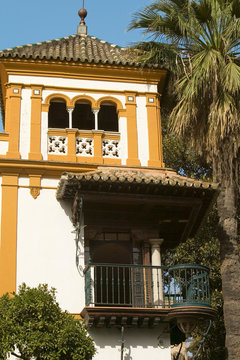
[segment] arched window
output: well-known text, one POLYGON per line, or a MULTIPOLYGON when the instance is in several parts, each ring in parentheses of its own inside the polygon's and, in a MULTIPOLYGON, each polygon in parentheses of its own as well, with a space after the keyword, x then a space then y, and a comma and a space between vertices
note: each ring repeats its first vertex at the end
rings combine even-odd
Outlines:
POLYGON ((103 130, 108 131, 117 132, 119 131, 118 126, 118 119, 117 110, 115 105, 111 103, 102 103, 100 107, 100 110, 98 116, 98 126, 99 130, 103 130))
POLYGON ((94 115, 92 111, 91 106, 89 103, 77 102, 73 111, 72 118, 72 124, 73 128, 76 128, 86 130, 90 130, 94 129, 94 115))
POLYGON ((65 101, 64 100, 60 98, 56 98, 56 99, 51 100, 49 109, 48 118, 48 127, 51 128, 68 128, 69 126, 69 115, 67 110, 65 101))

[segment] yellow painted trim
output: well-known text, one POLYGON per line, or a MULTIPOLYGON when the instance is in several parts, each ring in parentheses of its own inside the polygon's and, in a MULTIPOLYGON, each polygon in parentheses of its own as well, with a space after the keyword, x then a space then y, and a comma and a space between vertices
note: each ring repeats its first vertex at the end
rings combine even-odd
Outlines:
MULTIPOLYGON (((92 108, 96 108, 97 106, 96 104, 96 100, 95 99, 88 95, 78 95, 76 96, 72 99, 70 101, 71 105, 69 106, 74 107, 77 101, 85 100, 91 104, 92 108)), ((77 91, 79 92, 78 88, 77 91)), ((76 92, 76 89, 75 90, 76 92)))
POLYGON ((93 131, 91 130, 87 131, 89 130, 77 130, 77 137, 84 137, 93 138, 93 131))
MULTIPOLYGON (((4 107, 5 111, 6 109, 6 85, 8 82, 8 76, 5 68, 0 62, 0 74, 1 82, 2 96, 4 107)), ((2 121, 5 129, 5 119, 2 119, 2 121)))
POLYGON ((63 128, 65 129, 57 128, 55 129, 53 128, 49 129, 48 130, 48 135, 55 136, 67 136, 67 131, 70 130, 75 132, 77 137, 88 137, 93 138, 93 132, 94 130, 80 130, 76 128, 71 129, 63 128))
POLYGON ((68 155, 60 155, 48 154, 48 159, 49 161, 60 162, 66 163, 67 162, 76 162, 76 155, 74 159, 69 158, 68 155))
POLYGON ((15 174, 2 174, 2 194, 1 229, 0 259, 0 296, 7 292, 11 292, 16 291, 16 272, 17 250, 17 224, 18 190, 18 176, 15 172, 15 174))
POLYGON ((66 129, 68 140, 68 145, 67 147, 68 151, 67 156, 67 161, 77 162, 76 161, 76 136, 77 130, 75 129, 66 129))
MULTIPOLYGON (((87 93, 92 94, 106 94, 106 96, 119 95, 125 95, 126 91, 127 90, 110 90, 100 89, 90 88, 92 89, 86 88, 67 87, 65 86, 54 86, 46 85, 40 84, 42 85, 34 84, 27 84, 21 83, 22 87, 25 89, 30 89, 34 86, 37 87, 43 87, 44 90, 53 91, 57 93, 60 91, 77 92, 85 94, 87 93)), ((146 97, 146 94, 151 94, 154 96, 159 93, 157 91, 155 92, 149 93, 138 91, 137 92, 133 92, 137 95, 135 96, 146 97)), ((85 95, 88 96, 90 95, 85 95)))
MULTIPOLYGON (((57 190, 57 187, 48 187, 40 186, 39 189, 42 190, 57 190)), ((30 186, 22 185, 18 185, 18 188, 21 188, 30 189, 30 186)))
POLYGON ((103 157, 103 164, 108 165, 121 165, 121 159, 117 158, 107 158, 103 157))
POLYGON ((111 103, 116 106, 117 110, 120 111, 118 110, 123 110, 123 106, 120 100, 112 96, 105 96, 98 99, 96 108, 100 108, 100 107, 103 102, 107 102, 111 103))
POLYGON ((104 133, 102 137, 104 139, 116 140, 120 140, 120 134, 114 134, 114 133, 112 134, 108 133, 104 133))
POLYGON ((42 112, 48 112, 49 110, 49 106, 51 105, 47 104, 42 104, 42 109, 41 107, 42 112))
POLYGON ((0 133, 0 141, 9 141, 9 133, 6 133, 2 132, 4 133, 0 133))
POLYGON ((159 128, 159 146, 160 158, 161 166, 164 167, 165 167, 165 163, 163 161, 163 152, 162 135, 162 127, 161 118, 160 97, 157 97, 157 112, 159 128))
POLYGON ((129 166, 140 166, 140 161, 138 158, 138 146, 137 129, 136 108, 136 94, 131 92, 127 93, 125 93, 126 95, 126 110, 127 126, 127 130, 128 152, 128 157, 126 163, 129 166), (128 101, 128 96, 134 97, 134 101, 128 101))
POLYGON ((9 75, 43 76, 54 77, 83 79, 96 80, 98 79, 108 81, 130 82, 139 83, 157 84, 160 82, 165 82, 167 71, 163 69, 153 69, 133 67, 114 65, 82 63, 83 64, 71 62, 72 63, 51 60, 51 61, 31 59, 9 59, 1 58, 0 60, 9 75))
POLYGON ((154 102, 150 103, 148 100, 149 97, 153 98, 152 93, 151 96, 147 95, 146 104, 147 111, 148 129, 149 151, 149 157, 148 166, 153 167, 161 167, 163 166, 162 157, 161 140, 161 136, 160 117, 158 113, 158 100, 156 96, 154 98, 154 102))
POLYGON ((59 98, 63 99, 66 103, 67 108, 68 107, 71 107, 71 101, 69 97, 64 94, 59 93, 56 93, 48 95, 46 99, 45 100, 44 104, 41 104, 43 105, 47 105, 49 106, 51 101, 55 99, 59 99, 59 98))
POLYGON ((101 130, 95 130, 94 132, 93 130, 94 144, 94 157, 97 163, 102 164, 103 164, 102 149, 102 139, 104 132, 101 130))
POLYGON ((34 199, 35 199, 40 195, 41 183, 41 177, 40 175, 32 174, 30 175, 29 176, 29 184, 30 192, 34 199))
POLYGON ((37 86, 33 86, 32 88, 31 105, 31 120, 30 141, 30 146, 29 159, 34 160, 40 160, 42 159, 41 150, 41 114, 42 92, 42 88, 37 86), (37 90, 41 93, 38 95, 34 94, 35 89, 36 90, 37 90))
POLYGON ((25 177, 31 174, 36 173, 42 176, 46 177, 59 178, 63 172, 71 172, 75 173, 91 171, 97 170, 99 164, 93 163, 86 163, 80 162, 73 163, 64 161, 64 159, 60 160, 59 157, 61 156, 54 156, 58 158, 57 159, 37 161, 17 159, 9 159, 5 158, 0 160, 0 174, 7 173, 11 173, 15 174, 17 172, 21 176, 25 177))
POLYGON ((20 121, 21 99, 21 89, 22 89, 21 85, 9 85, 8 83, 7 88, 6 106, 5 113, 5 131, 9 133, 9 146, 8 151, 6 155, 7 158, 14 158, 19 159, 20 157, 19 149, 20 127, 20 121), (15 94, 15 90, 19 92, 15 94))
POLYGON ((65 127, 64 129, 58 128, 54 129, 56 128, 49 128, 48 131, 48 135, 55 136, 67 136, 67 133, 65 127))

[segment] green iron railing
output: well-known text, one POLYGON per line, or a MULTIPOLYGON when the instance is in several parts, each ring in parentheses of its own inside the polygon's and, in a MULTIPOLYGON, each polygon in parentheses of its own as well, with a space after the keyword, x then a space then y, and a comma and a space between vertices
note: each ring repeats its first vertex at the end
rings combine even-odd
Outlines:
POLYGON ((191 264, 186 264, 182 265, 177 265, 173 266, 168 269, 170 282, 169 286, 173 299, 171 306, 175 307, 186 306, 211 306, 210 296, 209 273, 209 268, 202 266, 191 264))
POLYGON ((207 267, 195 265, 181 265, 173 266, 169 268, 161 266, 128 265, 118 264, 90 264, 84 269, 85 277, 85 286, 86 306, 104 306, 146 308, 150 308, 186 306, 211 306, 210 300, 209 279, 209 270, 207 267))

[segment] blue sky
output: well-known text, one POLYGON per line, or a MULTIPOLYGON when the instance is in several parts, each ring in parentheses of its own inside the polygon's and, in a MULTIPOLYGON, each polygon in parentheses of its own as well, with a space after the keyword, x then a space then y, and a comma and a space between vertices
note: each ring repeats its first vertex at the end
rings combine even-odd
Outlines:
MULTIPOLYGON (((49 40, 75 34, 80 20, 78 15, 78 11, 82 6, 82 0, 61 1, 53 0, 43 0, 39 1, 27 0, 12 0, 2 1, 0 9, 1 13, 0 30, 0 50, 17 46, 49 40)), ((142 40, 143 35, 141 31, 134 31, 126 32, 127 27, 132 18, 132 14, 136 11, 143 9, 151 1, 147 0, 85 0, 85 7, 88 12, 86 23, 88 27, 88 34, 95 36, 103 40, 122 46, 127 46, 134 42, 142 40)), ((2 131, 1 122, 1 115, 0 118, 0 131, 2 131)))
MULTIPOLYGON (((63 2, 55 0, 43 0, 39 1, 27 0, 11 0, 7 1, 2 1, 0 9, 1 13, 0 30, 0 50, 18 45, 38 42, 66 36, 76 33, 77 26, 79 22, 78 11, 82 6, 82 0, 74 0, 63 2)), ((88 11, 86 22, 88 26, 88 34, 93 35, 103 40, 123 46, 127 45, 142 38, 141 33, 137 31, 125 32, 134 12, 143 8, 149 3, 149 0, 85 0, 85 7, 88 11)))

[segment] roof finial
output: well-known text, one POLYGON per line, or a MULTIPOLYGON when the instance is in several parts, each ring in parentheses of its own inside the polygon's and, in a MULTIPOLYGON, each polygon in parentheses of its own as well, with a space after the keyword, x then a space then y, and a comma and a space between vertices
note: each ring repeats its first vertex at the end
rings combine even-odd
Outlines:
POLYGON ((81 19, 81 21, 78 27, 78 34, 85 34, 86 36, 87 32, 87 27, 84 20, 85 19, 87 15, 87 11, 84 7, 84 0, 83 1, 83 7, 79 10, 78 14, 81 19))

